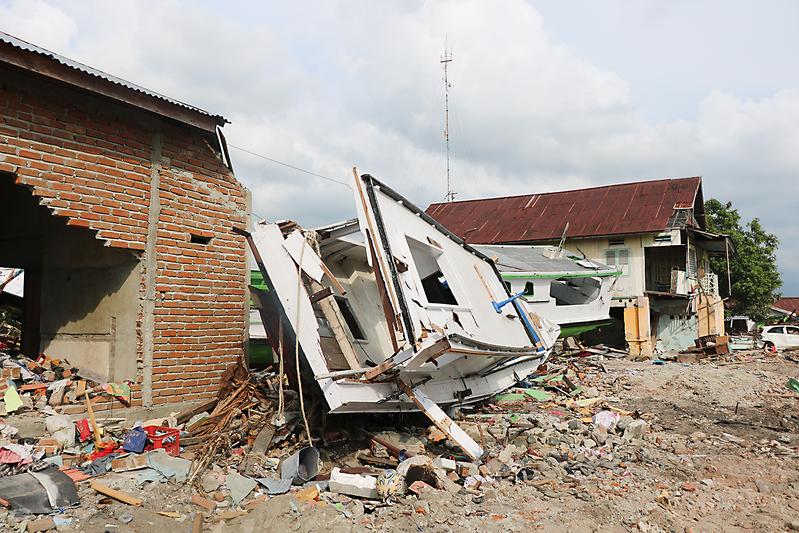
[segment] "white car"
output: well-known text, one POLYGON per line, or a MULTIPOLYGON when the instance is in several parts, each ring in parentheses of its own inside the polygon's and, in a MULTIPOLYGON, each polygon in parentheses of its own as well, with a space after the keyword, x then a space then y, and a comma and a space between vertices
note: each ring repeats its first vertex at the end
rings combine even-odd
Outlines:
POLYGON ((785 325, 776 325, 772 326, 765 326, 762 331, 761 337, 766 347, 773 346, 777 348, 799 347, 799 326, 785 325))

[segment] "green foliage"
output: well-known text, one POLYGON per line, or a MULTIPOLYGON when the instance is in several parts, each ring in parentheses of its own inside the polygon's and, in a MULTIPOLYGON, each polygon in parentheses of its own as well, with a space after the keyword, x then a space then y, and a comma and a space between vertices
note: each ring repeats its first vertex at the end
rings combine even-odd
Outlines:
MULTIPOLYGON (((730 202, 723 203, 715 199, 710 199, 705 204, 707 229, 713 232, 729 235, 736 251, 730 258, 730 266, 732 286, 731 299, 733 311, 737 314, 747 315, 758 321, 766 320, 771 305, 780 295, 778 291, 782 284, 776 261, 776 253, 779 242, 775 235, 767 232, 756 218, 742 226, 740 215, 730 202)), ((722 295, 731 294, 727 285, 725 260, 721 258, 713 258, 710 266, 718 275, 722 295)))

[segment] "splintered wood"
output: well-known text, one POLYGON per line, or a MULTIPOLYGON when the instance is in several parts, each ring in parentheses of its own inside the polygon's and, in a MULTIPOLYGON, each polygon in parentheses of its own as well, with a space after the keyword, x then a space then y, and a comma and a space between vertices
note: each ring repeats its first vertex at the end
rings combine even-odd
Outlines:
POLYGON ((265 426, 269 424, 269 417, 274 410, 273 402, 253 380, 250 374, 240 361, 235 365, 230 367, 223 376, 218 402, 208 416, 192 424, 188 429, 193 442, 203 442, 202 447, 197 451, 189 480, 192 481, 222 456, 226 456, 231 449, 253 437, 265 426))

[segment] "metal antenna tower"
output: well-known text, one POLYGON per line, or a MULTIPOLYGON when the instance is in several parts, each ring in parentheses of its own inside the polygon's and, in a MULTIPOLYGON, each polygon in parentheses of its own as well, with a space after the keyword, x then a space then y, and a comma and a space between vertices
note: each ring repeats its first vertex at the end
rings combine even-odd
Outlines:
POLYGON ((448 202, 453 201, 457 193, 452 189, 450 175, 450 154, 449 131, 448 91, 450 84, 448 81, 448 64, 453 61, 453 57, 452 52, 446 49, 440 57, 440 62, 443 66, 443 73, 445 104, 445 122, 443 134, 446 146, 446 179, 447 191, 444 199, 448 202))

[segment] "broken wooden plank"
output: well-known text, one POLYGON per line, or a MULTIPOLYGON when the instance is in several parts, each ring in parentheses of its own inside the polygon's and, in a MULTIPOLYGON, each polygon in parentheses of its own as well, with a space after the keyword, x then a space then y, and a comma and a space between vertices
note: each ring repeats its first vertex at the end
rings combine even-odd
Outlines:
POLYGON ((327 266, 323 260, 320 260, 320 265, 326 275, 328 279, 331 283, 341 295, 345 295, 346 291, 345 289, 334 275, 327 266))
POLYGON ((90 482, 90 486, 93 490, 132 506, 142 506, 143 500, 122 491, 117 490, 95 481, 90 482))
POLYGON ((312 304, 317 302, 332 295, 332 290, 330 287, 326 287, 310 295, 309 298, 312 304))
POLYGON ((362 368, 347 370, 336 371, 313 375, 315 380, 328 379, 337 379, 341 378, 354 376, 361 375, 372 369, 369 367, 365 368, 362 368))
POLYGON ((215 407, 218 402, 218 399, 214 399, 179 413, 176 418, 178 425, 184 424, 193 417, 201 413, 211 411, 215 407))
POLYGON ((370 381, 396 367, 397 365, 394 360, 387 360, 372 368, 367 371, 363 374, 362 379, 366 381, 370 381))
POLYGON ((325 272, 321 266, 321 259, 316 253, 299 230, 295 230, 285 238, 283 246, 297 265, 304 272, 312 279, 317 282, 320 282, 325 272))
POLYGON ((498 301, 488 284, 485 278, 482 273, 481 273, 477 264, 474 264, 473 266, 476 273, 488 295, 491 301, 498 301))
POLYGON ((480 460, 485 453, 482 447, 478 444, 461 428, 434 402, 419 388, 413 388, 401 379, 396 382, 402 392, 411 399, 424 414, 442 431, 452 440, 459 445, 464 452, 474 461, 480 460))
MULTIPOLYGON (((321 311, 331 330, 342 354, 346 362, 350 369, 356 369, 361 366, 351 342, 348 337, 344 328, 344 318, 339 314, 338 305, 329 299, 321 299, 315 303, 312 299, 311 304, 316 303, 317 308, 321 311)), ((312 281, 310 285, 311 290, 317 291, 322 290, 321 285, 312 281)))
POLYGON ((96 449, 100 449, 101 441, 100 432, 94 415, 92 405, 87 391, 87 393, 84 396, 87 408, 88 417, 91 425, 96 449))

